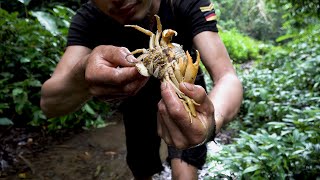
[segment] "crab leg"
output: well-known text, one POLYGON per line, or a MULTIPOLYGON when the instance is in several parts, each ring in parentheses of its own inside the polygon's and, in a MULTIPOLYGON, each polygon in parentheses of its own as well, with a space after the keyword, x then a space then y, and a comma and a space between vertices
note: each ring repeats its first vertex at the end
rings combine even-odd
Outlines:
POLYGON ((171 43, 172 38, 175 34, 176 37, 177 33, 177 32, 171 29, 167 29, 163 31, 162 34, 162 39, 161 37, 160 45, 165 47, 167 46, 172 48, 174 47, 171 43))
POLYGON ((131 51, 132 55, 134 55, 138 53, 147 53, 148 51, 147 50, 143 48, 144 49, 137 49, 132 52, 131 51))
POLYGON ((149 47, 150 49, 154 49, 155 47, 155 40, 156 36, 153 34, 150 39, 149 42, 149 47))
POLYGON ((183 81, 183 79, 182 75, 181 70, 177 62, 175 61, 174 61, 170 64, 172 64, 174 71, 175 76, 179 83, 183 81))
POLYGON ((135 51, 131 52, 133 56, 134 55, 139 53, 143 53, 141 55, 137 57, 138 62, 136 63, 135 64, 136 67, 140 74, 147 77, 151 75, 148 71, 148 69, 144 66, 143 62, 142 62, 144 58, 146 58, 148 56, 148 52, 147 50, 143 48, 144 49, 136 49, 135 51))
POLYGON ((137 25, 125 25, 125 27, 131 27, 147 35, 151 37, 154 33, 152 33, 152 32, 137 25))
POLYGON ((170 79, 177 88, 179 88, 179 83, 181 82, 178 81, 176 77, 173 69, 172 66, 169 66, 167 70, 168 76, 169 74, 170 79))
POLYGON ((155 47, 160 48, 161 48, 160 45, 160 37, 162 33, 162 25, 160 19, 161 18, 157 15, 155 15, 157 23, 157 30, 155 40, 155 47))
POLYGON ((149 36, 150 36, 149 47, 151 49, 153 49, 155 46, 155 34, 148 30, 136 25, 125 25, 125 27, 131 27, 149 36))

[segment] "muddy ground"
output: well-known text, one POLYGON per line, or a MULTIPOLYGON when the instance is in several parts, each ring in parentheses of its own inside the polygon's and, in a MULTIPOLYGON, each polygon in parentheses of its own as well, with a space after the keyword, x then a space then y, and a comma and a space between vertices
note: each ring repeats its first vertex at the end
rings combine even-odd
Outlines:
MULTIPOLYGON (((54 137, 45 135, 40 129, 13 128, 15 127, 7 128, 1 127, 0 132, 0 180, 30 179, 57 180, 73 180, 71 179, 92 180, 104 179, 113 180, 128 180, 132 179, 131 173, 126 164, 125 158, 126 154, 124 128, 122 122, 122 117, 120 113, 116 113, 107 120, 110 124, 106 127, 102 128, 85 131, 78 131, 65 133, 54 137)), ((166 171, 159 175, 155 176, 158 179, 170 179, 170 169, 165 167, 166 171)), ((166 156, 166 146, 163 143, 160 153, 163 160, 166 156)), ((227 135, 220 136, 224 142, 229 141, 230 137, 227 135)))

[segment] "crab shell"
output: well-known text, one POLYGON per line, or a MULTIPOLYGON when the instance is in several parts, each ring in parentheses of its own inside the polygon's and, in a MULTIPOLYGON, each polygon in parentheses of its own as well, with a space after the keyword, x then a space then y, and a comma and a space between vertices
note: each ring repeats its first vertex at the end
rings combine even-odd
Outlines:
POLYGON ((152 75, 162 81, 166 81, 172 85, 176 93, 179 97, 183 103, 185 108, 189 114, 192 124, 192 119, 191 115, 195 117, 197 114, 194 105, 200 105, 179 90, 179 84, 182 82, 194 83, 199 68, 200 60, 200 55, 197 50, 197 58, 194 64, 189 53, 184 51, 181 45, 175 43, 171 43, 172 37, 177 35, 176 31, 169 29, 162 31, 162 27, 159 16, 155 15, 157 22, 157 30, 156 34, 139 26, 135 25, 126 25, 126 27, 131 27, 136 29, 144 33, 150 37, 149 44, 149 49, 138 49, 132 52, 133 55, 139 53, 143 53, 137 57, 138 63, 135 64, 140 74, 144 76, 150 76, 152 75))
POLYGON ((194 83, 198 71, 199 63, 199 57, 194 64, 191 57, 188 52, 186 54, 180 45, 175 43, 171 43, 172 46, 161 49, 158 48, 146 50, 145 54, 141 55, 142 61, 141 61, 135 65, 140 74, 144 76, 150 76, 152 75, 160 80, 164 78, 165 72, 167 72, 169 67, 172 67, 176 78, 179 83, 183 81, 184 82, 194 83))

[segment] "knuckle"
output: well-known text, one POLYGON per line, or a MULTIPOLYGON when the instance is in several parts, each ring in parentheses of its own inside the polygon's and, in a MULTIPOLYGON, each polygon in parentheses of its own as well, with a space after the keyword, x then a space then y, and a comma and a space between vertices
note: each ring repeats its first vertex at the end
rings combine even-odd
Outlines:
POLYGON ((88 58, 88 63, 92 63, 92 62, 97 60, 100 55, 101 57, 101 52, 103 52, 102 46, 101 48, 100 46, 94 49, 93 50, 90 54, 88 58))
POLYGON ((205 89, 201 86, 200 85, 196 85, 194 86, 198 89, 199 93, 203 94, 207 94, 206 93, 205 89))
POLYGON ((110 77, 115 84, 122 85, 123 84, 121 76, 119 72, 117 71, 116 71, 110 75, 113 75, 110 77))
POLYGON ((125 47, 119 47, 119 51, 121 51, 127 54, 130 54, 130 51, 125 47))
POLYGON ((186 110, 182 107, 184 106, 177 105, 176 107, 171 109, 172 110, 168 112, 170 112, 170 116, 174 119, 179 119, 185 116, 185 112, 186 110))
POLYGON ((162 139, 166 142, 167 145, 173 145, 173 144, 170 138, 166 136, 162 139))
POLYGON ((124 86, 123 89, 123 93, 126 95, 130 96, 134 96, 137 92, 134 90, 136 89, 134 85, 130 84, 128 84, 124 86))
POLYGON ((89 84, 93 84, 95 78, 89 73, 87 71, 85 74, 85 81, 89 83, 89 84))
POLYGON ((158 104, 158 110, 160 113, 164 113, 166 110, 164 103, 163 104, 162 99, 158 104))
POLYGON ((196 85, 196 88, 199 90, 196 91, 200 99, 204 99, 207 95, 207 94, 205 90, 202 86, 196 85))
POLYGON ((162 139, 163 135, 163 133, 162 132, 158 127, 157 132, 160 138, 161 137, 162 139))
POLYGON ((173 139, 173 143, 176 148, 179 149, 184 149, 188 146, 187 145, 184 141, 180 140, 173 139))
POLYGON ((194 136, 189 139, 190 145, 194 145, 193 146, 203 142, 205 139, 206 138, 204 134, 200 134, 202 135, 194 136))
POLYGON ((115 84, 120 85, 124 85, 128 84, 128 81, 126 76, 122 73, 120 73, 117 69, 112 75, 112 80, 115 84))

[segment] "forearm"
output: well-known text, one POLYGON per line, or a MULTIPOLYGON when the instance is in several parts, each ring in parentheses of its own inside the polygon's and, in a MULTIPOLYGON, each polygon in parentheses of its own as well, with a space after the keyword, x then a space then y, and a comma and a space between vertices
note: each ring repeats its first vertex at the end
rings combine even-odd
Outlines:
POLYGON ((219 132, 222 126, 232 120, 239 110, 242 100, 243 96, 243 92, 242 85, 240 81, 235 74, 231 73, 228 73, 219 79, 215 84, 212 91, 208 94, 213 103, 215 110, 215 114, 216 126, 217 132, 219 132))
POLYGON ((48 118, 60 116, 65 115, 76 110, 86 101, 91 98, 88 88, 88 86, 85 81, 84 69, 85 63, 85 58, 84 58, 76 64, 71 70, 67 72, 59 73, 55 72, 53 76, 43 84, 41 91, 41 107, 43 111, 48 118))

